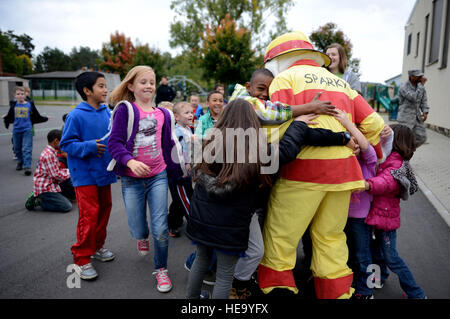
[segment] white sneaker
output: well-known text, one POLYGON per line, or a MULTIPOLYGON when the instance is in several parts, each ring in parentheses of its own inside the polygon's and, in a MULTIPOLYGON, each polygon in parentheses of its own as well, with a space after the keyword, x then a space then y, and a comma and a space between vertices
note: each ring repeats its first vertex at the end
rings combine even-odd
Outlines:
POLYGON ((138 253, 142 256, 144 256, 148 254, 149 252, 149 240, 147 239, 140 239, 142 240, 138 240, 137 245, 138 253))
POLYGON ((74 267, 75 272, 79 275, 80 278, 86 280, 90 280, 95 279, 98 275, 95 269, 92 265, 93 264, 89 263, 81 266, 75 264, 74 267))
POLYGON ((115 255, 112 252, 105 248, 100 248, 102 249, 97 250, 93 256, 90 258, 94 258, 103 262, 111 261, 115 259, 115 255))

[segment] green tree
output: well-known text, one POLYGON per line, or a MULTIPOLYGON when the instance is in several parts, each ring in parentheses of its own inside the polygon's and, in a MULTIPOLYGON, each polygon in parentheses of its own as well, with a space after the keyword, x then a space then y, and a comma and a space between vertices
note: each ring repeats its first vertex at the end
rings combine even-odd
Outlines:
POLYGON ((39 54, 36 58, 35 63, 35 73, 58 71, 70 71, 72 70, 70 57, 62 51, 57 48, 51 48, 46 46, 43 51, 43 52, 39 54))
MULTIPOLYGON (((195 56, 186 51, 172 58, 168 59, 167 70, 167 76, 183 75, 197 83, 203 87, 208 87, 208 81, 205 81, 204 71, 199 65, 199 60, 198 56, 195 56)), ((170 56, 167 52, 166 54, 170 56)))
POLYGON ((316 49, 320 51, 325 52, 327 46, 333 43, 337 43, 342 45, 346 53, 349 65, 352 71, 360 76, 359 69, 360 59, 356 58, 352 58, 352 52, 353 46, 349 38, 345 35, 343 31, 339 29, 335 23, 329 22, 319 28, 311 33, 310 39, 314 44, 316 49))
POLYGON ((33 51, 34 46, 31 42, 33 39, 25 34, 19 36, 14 34, 13 31, 9 30, 3 33, 0 29, 0 56, 2 68, 0 71, 7 73, 16 74, 20 76, 31 73, 33 66, 30 59, 32 49, 33 51))
POLYGON ((171 58, 170 54, 162 54, 159 50, 154 48, 152 49, 146 44, 144 45, 136 45, 136 51, 133 62, 133 66, 138 65, 146 65, 152 67, 155 73, 157 81, 158 82, 163 75, 167 75, 168 69, 167 67, 171 58))
POLYGON ((17 35, 11 30, 8 30, 6 33, 10 40, 14 46, 16 54, 19 56, 23 54, 27 55, 30 59, 32 57, 32 53, 35 47, 33 43, 32 42, 33 39, 29 36, 27 34, 17 35))
POLYGON ((83 67, 87 67, 89 69, 98 69, 98 65, 100 61, 100 53, 96 50, 92 50, 88 47, 79 46, 79 48, 73 47, 70 53, 71 64, 72 70, 78 70, 83 67))
POLYGON ((251 31, 256 50, 260 50, 265 47, 267 41, 287 30, 286 24, 284 16, 289 8, 294 4, 294 0, 172 0, 171 7, 175 12, 178 17, 177 21, 171 24, 170 30, 171 36, 170 42, 171 47, 181 47, 186 50, 189 49, 198 49, 204 32, 206 24, 212 27, 218 26, 227 14, 236 21, 237 25, 251 31), (267 38, 266 26, 273 22, 277 30, 268 32, 269 37, 267 38))
POLYGON ((108 70, 112 72, 117 72, 123 78, 131 67, 134 65, 134 61, 136 50, 131 40, 122 33, 117 31, 113 34, 111 34, 109 42, 103 44, 101 54, 102 61, 99 66, 108 70))
POLYGON ((205 76, 219 82, 226 84, 241 83, 247 81, 250 77, 253 70, 258 62, 255 56, 255 52, 251 47, 251 32, 243 28, 238 28, 235 20, 231 19, 229 15, 226 15, 219 25, 213 28, 207 27, 203 38, 202 45, 199 51, 200 55, 199 65, 203 68, 205 76))

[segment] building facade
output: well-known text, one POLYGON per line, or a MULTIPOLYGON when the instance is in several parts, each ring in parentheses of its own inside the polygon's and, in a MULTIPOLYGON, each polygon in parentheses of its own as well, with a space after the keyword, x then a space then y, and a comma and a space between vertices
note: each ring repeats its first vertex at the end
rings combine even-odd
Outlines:
POLYGON ((450 68, 449 53, 450 27, 450 0, 417 0, 405 27, 405 40, 402 73, 402 82, 408 81, 408 70, 413 69, 421 69, 428 80, 425 85, 427 91, 428 103, 430 107, 430 111, 426 122, 428 126, 449 135, 450 127, 450 68))

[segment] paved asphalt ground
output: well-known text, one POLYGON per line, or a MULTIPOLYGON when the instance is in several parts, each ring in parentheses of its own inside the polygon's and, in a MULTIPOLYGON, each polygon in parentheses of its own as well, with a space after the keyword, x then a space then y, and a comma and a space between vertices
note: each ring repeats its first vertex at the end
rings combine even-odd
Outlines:
MULTIPOLYGON (((99 273, 98 279, 91 282, 81 281, 80 288, 69 288, 67 283, 72 273, 66 271, 72 260, 70 249, 76 238, 75 231, 78 212, 76 205, 71 212, 64 214, 43 212, 39 210, 27 211, 24 206, 26 198, 32 189, 32 176, 24 176, 23 171, 19 172, 15 171, 16 162, 12 159, 11 142, 11 127, 8 131, 0 124, 0 299, 44 299, 101 298, 140 299, 144 298, 159 299, 183 299, 185 295, 188 273, 183 266, 185 259, 194 248, 185 235, 177 239, 170 239, 168 269, 174 288, 170 293, 164 294, 158 293, 155 288, 155 281, 152 275, 153 265, 152 253, 144 258, 137 255, 136 243, 129 234, 119 182, 113 185, 113 208, 108 228, 108 236, 105 247, 110 248, 117 256, 114 261, 107 263, 93 262, 99 273)), ((406 202, 402 202, 402 226, 398 232, 398 250, 412 271, 418 284, 423 288, 429 299, 450 299, 450 229, 441 218, 423 194, 419 191, 406 202)), ((62 127, 62 114, 69 112, 70 107, 48 106, 40 106, 39 111, 52 117, 47 123, 36 125, 33 149, 33 168, 36 164, 40 153, 46 144, 46 134, 50 129, 62 127)), ((383 289, 375 291, 375 299, 402 299, 402 292, 395 274, 391 274, 383 289)), ((300 283, 301 267, 297 267, 295 272, 296 278, 300 283)), ((7 113, 7 108, 0 108, 0 114, 7 113)), ((301 249, 299 249, 299 262, 301 259, 301 249)), ((306 291, 300 286, 300 291, 306 291)))

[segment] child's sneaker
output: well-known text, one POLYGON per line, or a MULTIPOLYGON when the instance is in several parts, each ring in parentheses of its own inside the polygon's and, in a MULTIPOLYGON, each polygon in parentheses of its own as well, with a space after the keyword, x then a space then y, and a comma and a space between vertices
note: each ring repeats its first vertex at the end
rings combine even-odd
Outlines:
POLYGON ((210 292, 207 290, 201 290, 200 297, 200 299, 210 299, 210 292))
POLYGON ((115 255, 112 252, 105 248, 98 249, 92 257, 103 262, 111 261, 115 259, 115 255))
POLYGON ((33 192, 28 196, 25 206, 27 210, 32 210, 37 206, 38 206, 37 198, 35 197, 33 192))
POLYGON ((98 275, 95 269, 92 265, 93 264, 89 263, 81 266, 75 264, 74 271, 78 274, 81 279, 86 280, 90 280, 95 279, 98 275))
POLYGON ((157 290, 164 293, 168 292, 172 289, 172 285, 170 279, 168 275, 168 270, 164 268, 161 268, 152 273, 154 274, 152 275, 156 275, 157 285, 157 290))
POLYGON ((138 240, 137 246, 138 252, 141 256, 144 256, 148 254, 149 252, 149 240, 147 239, 140 239, 142 240, 138 240))
POLYGON ((18 163, 16 167, 17 172, 18 171, 23 169, 23 165, 18 163))
POLYGON ((31 169, 26 167, 26 168, 23 169, 25 170, 24 173, 26 176, 30 176, 31 174, 31 169))

